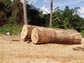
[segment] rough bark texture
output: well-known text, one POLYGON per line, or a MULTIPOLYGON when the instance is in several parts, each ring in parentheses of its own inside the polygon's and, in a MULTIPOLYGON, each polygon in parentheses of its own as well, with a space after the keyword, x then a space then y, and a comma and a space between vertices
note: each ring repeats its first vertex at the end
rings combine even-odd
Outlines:
POLYGON ((54 30, 56 29, 46 28, 34 28, 32 31, 31 35, 31 39, 33 43, 37 44, 46 43, 56 43, 69 44, 80 44, 81 43, 81 39, 82 37, 80 33, 74 30, 68 30, 64 29, 66 30, 62 29, 58 29, 54 30))
POLYGON ((52 16, 53 8, 53 0, 50 0, 50 28, 52 25, 52 21, 53 21, 52 17, 54 16, 52 16))

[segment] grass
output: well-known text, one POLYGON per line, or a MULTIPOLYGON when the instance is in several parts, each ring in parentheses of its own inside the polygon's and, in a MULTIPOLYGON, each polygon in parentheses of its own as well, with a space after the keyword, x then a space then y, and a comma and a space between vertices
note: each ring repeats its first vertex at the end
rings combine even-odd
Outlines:
POLYGON ((12 34, 19 34, 21 32, 22 26, 23 25, 5 25, 2 27, 0 27, 0 33, 3 34, 7 34, 5 33, 10 32, 12 34))
POLYGON ((84 29, 81 33, 84 38, 84 29))

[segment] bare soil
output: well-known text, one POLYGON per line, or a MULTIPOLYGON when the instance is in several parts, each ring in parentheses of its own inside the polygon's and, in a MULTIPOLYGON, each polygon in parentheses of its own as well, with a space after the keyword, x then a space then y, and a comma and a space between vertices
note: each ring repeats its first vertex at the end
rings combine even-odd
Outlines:
POLYGON ((84 39, 82 39, 82 44, 66 45, 68 44, 54 44, 56 43, 52 44, 46 44, 36 45, 31 43, 25 42, 23 42, 20 38, 20 36, 10 36, 0 35, 0 63, 84 63, 84 39))

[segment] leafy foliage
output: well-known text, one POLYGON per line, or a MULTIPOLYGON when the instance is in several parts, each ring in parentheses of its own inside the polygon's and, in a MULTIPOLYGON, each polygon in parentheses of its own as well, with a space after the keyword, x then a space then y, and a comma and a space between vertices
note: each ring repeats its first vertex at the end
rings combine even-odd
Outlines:
POLYGON ((2 27, 0 27, 0 33, 7 34, 5 33, 10 32, 12 34, 18 34, 20 31, 21 33, 22 25, 11 25, 7 24, 2 27))
POLYGON ((42 26, 46 23, 45 22, 43 15, 39 10, 40 9, 38 9, 31 5, 27 5, 27 7, 28 13, 27 13, 29 20, 29 24, 40 26, 42 26))
MULTIPOLYGON (((0 27, 1 25, 0 30, 0 32, 4 32, 5 33, 9 31, 13 33, 17 33, 15 32, 21 30, 21 26, 24 24, 23 17, 23 4, 19 1, 21 0, 14 0, 14 2, 11 2, 11 0, 0 0, 0 27)), ((70 29, 74 29, 82 33, 83 35, 84 33, 84 18, 83 18, 78 15, 78 11, 79 7, 73 8, 70 9, 67 5, 64 10, 59 9, 59 7, 55 8, 54 12, 53 13, 53 22, 52 27, 57 28, 70 29)), ((34 25, 43 26, 49 27, 50 18, 50 14, 43 14, 42 11, 41 11, 37 8, 32 5, 27 4, 27 12, 28 20, 28 24, 34 25)))
POLYGON ((81 33, 84 38, 84 30, 82 31, 81 32, 81 33))
POLYGON ((79 8, 79 7, 72 9, 70 9, 67 5, 64 10, 60 10, 58 7, 53 14, 53 27, 60 28, 64 28, 65 29, 69 28, 70 29, 74 29, 78 31, 80 31, 84 30, 84 19, 79 16, 77 12, 79 8))

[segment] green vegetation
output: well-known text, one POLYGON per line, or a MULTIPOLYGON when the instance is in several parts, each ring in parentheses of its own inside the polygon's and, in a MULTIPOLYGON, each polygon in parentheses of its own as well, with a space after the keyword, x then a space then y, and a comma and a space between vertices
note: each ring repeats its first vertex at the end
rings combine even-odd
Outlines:
POLYGON ((60 10, 59 8, 56 8, 55 12, 53 12, 53 22, 52 26, 54 27, 66 29, 69 28, 70 29, 74 29, 80 32, 80 31, 84 30, 84 18, 82 18, 79 16, 77 10, 78 12, 79 7, 77 7, 73 9, 74 8, 70 9, 67 5, 64 10, 60 10))
MULTIPOLYGON (((21 0, 14 0, 14 2, 11 2, 11 0, 3 0, 1 1, 0 2, 0 33, 4 33, 11 32, 12 34, 16 34, 20 32, 21 32, 22 25, 24 24, 23 17, 23 4, 19 1, 21 0)), ((83 18, 78 15, 78 9, 80 9, 79 7, 71 8, 70 9, 67 5, 64 10, 61 10, 59 7, 55 8, 54 12, 53 13, 53 20, 52 27, 56 28, 69 29, 74 29, 82 33, 83 37, 84 35, 84 18, 83 18)), ((34 25, 41 26, 49 27, 49 23, 50 19, 48 18, 50 18, 50 14, 43 14, 42 11, 41 11, 37 8, 32 5, 28 4, 27 5, 27 9, 28 13, 27 11, 28 19, 28 24, 34 25)))
POLYGON ((84 29, 81 33, 84 38, 84 29))
POLYGON ((0 27, 0 33, 5 34, 8 32, 10 32, 12 34, 17 34, 21 32, 22 26, 23 25, 7 25, 9 24, 5 25, 2 27, 0 27))

